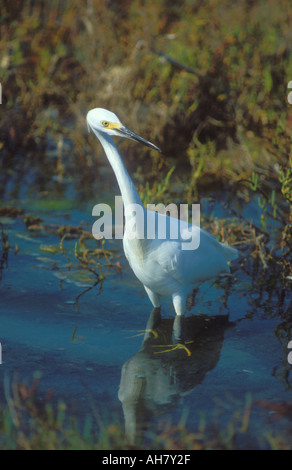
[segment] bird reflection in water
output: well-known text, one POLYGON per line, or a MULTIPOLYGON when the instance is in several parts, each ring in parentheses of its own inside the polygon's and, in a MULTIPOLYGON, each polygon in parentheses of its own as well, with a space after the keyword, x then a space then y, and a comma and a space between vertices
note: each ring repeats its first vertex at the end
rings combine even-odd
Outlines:
POLYGON ((160 319, 160 309, 153 309, 146 327, 146 332, 140 350, 123 365, 118 397, 122 404, 125 422, 125 433, 130 444, 137 445, 142 443, 152 418, 160 414, 165 413, 176 407, 181 401, 182 397, 190 392, 203 381, 207 373, 215 367, 219 360, 225 333, 235 323, 229 322, 229 315, 211 316, 199 315, 186 318, 186 328, 190 341, 188 345, 191 355, 186 355, 185 351, 176 349, 164 354, 158 353, 164 350, 157 347, 165 345, 165 350, 171 341, 172 331, 172 319, 160 319))

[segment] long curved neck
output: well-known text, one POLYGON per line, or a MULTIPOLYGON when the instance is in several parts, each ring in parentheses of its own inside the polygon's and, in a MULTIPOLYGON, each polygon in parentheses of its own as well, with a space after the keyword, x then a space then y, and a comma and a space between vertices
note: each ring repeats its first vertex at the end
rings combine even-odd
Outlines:
POLYGON ((121 158, 117 148, 114 142, 109 136, 105 134, 99 133, 98 137, 103 147, 105 152, 114 172, 123 198, 124 206, 131 204, 137 204, 143 207, 141 200, 132 180, 129 175, 121 158))

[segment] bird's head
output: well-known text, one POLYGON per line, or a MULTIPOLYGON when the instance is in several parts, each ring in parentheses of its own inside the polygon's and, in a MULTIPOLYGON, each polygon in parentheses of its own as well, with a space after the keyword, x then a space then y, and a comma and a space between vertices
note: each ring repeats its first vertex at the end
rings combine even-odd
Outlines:
POLYGON ((133 132, 124 126, 119 119, 115 114, 105 109, 100 108, 96 108, 89 111, 87 115, 87 124, 89 132, 91 131, 98 137, 100 133, 107 134, 111 136, 115 136, 124 137, 141 143, 153 149, 157 150, 161 153, 161 150, 153 144, 133 132))

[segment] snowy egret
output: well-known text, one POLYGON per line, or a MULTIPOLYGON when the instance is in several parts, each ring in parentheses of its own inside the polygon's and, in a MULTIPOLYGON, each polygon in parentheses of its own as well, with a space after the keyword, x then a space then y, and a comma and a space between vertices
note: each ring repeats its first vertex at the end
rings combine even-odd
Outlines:
MULTIPOLYGON (((180 229, 177 237, 156 238, 138 237, 134 238, 124 235, 123 246, 125 254, 133 271, 144 287, 154 308, 160 309, 160 296, 171 296, 176 315, 173 330, 173 338, 176 343, 184 343, 184 318, 187 297, 191 293, 195 286, 222 273, 230 272, 228 262, 237 258, 238 254, 237 250, 219 242, 211 235, 203 229, 179 220, 180 229), (194 236, 199 238, 199 246, 192 251, 183 249, 183 243, 194 236)), ((132 204, 140 207, 145 217, 143 221, 147 224, 147 212, 143 205, 133 182, 126 169, 116 146, 110 136, 125 137, 141 143, 160 152, 158 147, 126 128, 115 114, 102 108, 96 108, 89 111, 87 115, 88 130, 93 132, 99 140, 115 173, 125 207, 132 204)), ((168 229, 174 224, 178 223, 177 219, 155 213, 156 223, 160 217, 166 217, 168 229)), ((135 219, 135 212, 125 217, 125 232, 128 223, 133 224, 133 216, 135 219)), ((135 223, 139 224, 138 218, 135 223)))

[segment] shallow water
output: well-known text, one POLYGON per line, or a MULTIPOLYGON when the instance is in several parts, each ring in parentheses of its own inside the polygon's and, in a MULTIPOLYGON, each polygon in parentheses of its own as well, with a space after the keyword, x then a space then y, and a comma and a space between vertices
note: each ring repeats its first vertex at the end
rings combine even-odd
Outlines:
MULTIPOLYGON (((258 264, 250 272, 240 266, 240 261, 234 263, 231 276, 202 285, 187 316, 190 356, 183 350, 168 352, 174 315, 170 299, 165 299, 162 311, 162 320, 155 329, 156 335, 144 331, 149 327, 151 307, 143 288, 134 277, 123 255, 120 241, 111 241, 108 247, 117 249, 115 261, 121 262, 122 270, 108 269, 102 287, 87 270, 73 268, 62 252, 53 253, 43 248, 60 243, 55 235, 44 231, 29 232, 22 219, 5 217, 1 222, 10 244, 7 266, 3 268, 0 286, 1 300, 0 340, 2 349, 0 400, 6 407, 6 399, 3 386, 4 379, 30 382, 36 370, 41 373, 39 394, 41 399, 48 389, 53 389, 55 402, 60 400, 72 405, 78 418, 83 419, 88 413, 95 415, 97 410, 102 420, 114 420, 124 426, 130 443, 143 445, 155 437, 156 430, 177 424, 183 418, 188 431, 196 432, 203 415, 207 426, 215 426, 219 433, 239 413, 239 422, 250 399, 252 404, 248 430, 238 434, 237 448, 264 448, 268 445, 264 435, 276 432, 284 437, 288 431, 288 419, 271 420, 274 414, 258 404, 264 400, 273 404, 291 401, 291 366, 287 362, 289 334, 288 328, 291 323, 291 288, 258 264)), ((40 215, 49 224, 78 224, 81 219, 92 226, 91 207, 82 206, 64 211, 44 210, 40 215)), ((77 240, 67 242, 71 247, 77 240)))

